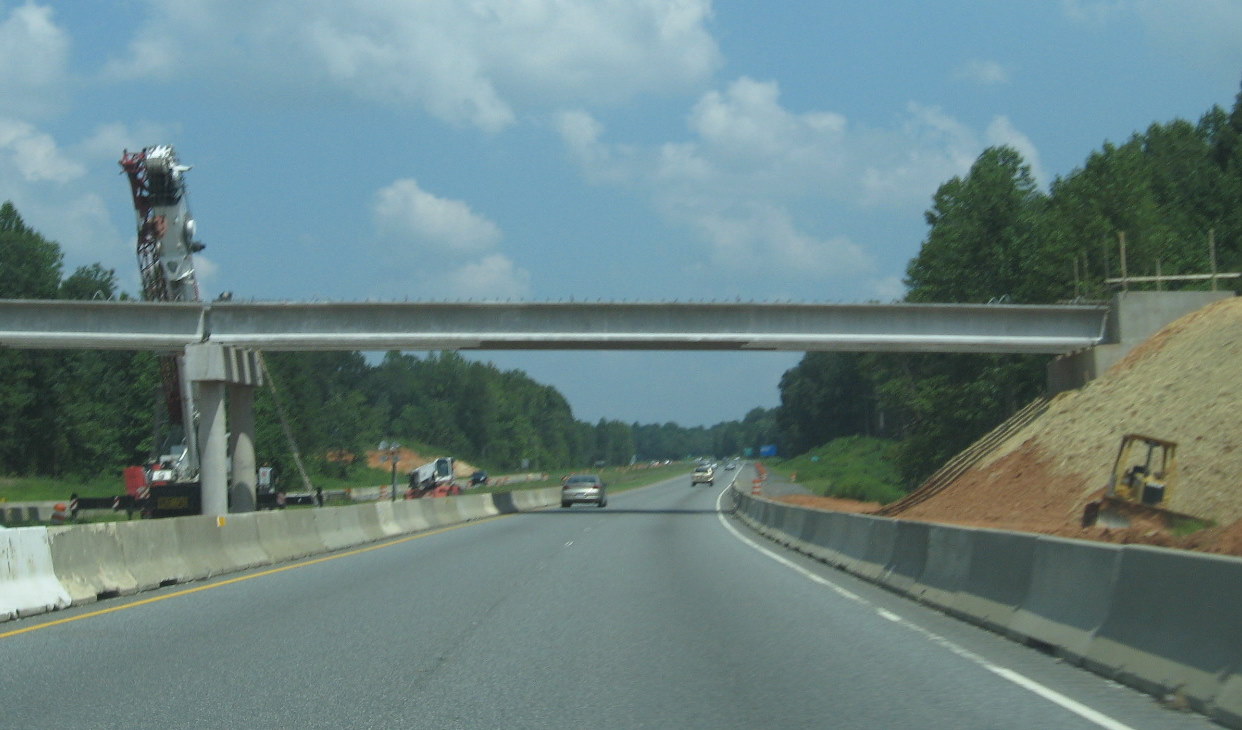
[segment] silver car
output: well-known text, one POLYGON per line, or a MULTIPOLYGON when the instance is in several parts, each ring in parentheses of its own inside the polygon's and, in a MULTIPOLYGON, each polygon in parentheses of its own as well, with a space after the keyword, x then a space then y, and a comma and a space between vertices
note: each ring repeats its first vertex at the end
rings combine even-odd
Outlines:
POLYGON ((580 474, 567 477, 562 486, 561 507, 568 508, 577 503, 593 503, 599 508, 605 507, 607 503, 606 486, 597 475, 585 474, 580 474))

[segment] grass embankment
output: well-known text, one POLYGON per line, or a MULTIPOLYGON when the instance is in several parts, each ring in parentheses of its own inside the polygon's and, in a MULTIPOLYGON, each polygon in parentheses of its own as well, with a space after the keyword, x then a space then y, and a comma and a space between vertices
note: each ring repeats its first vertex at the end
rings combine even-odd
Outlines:
POLYGON ((892 441, 860 436, 854 436, 834 440, 797 457, 782 461, 763 461, 768 468, 786 477, 796 476, 796 482, 818 495, 886 504, 904 496, 901 478, 894 464, 896 443, 892 441))
POLYGON ((0 502, 18 502, 68 500, 74 492, 83 497, 107 497, 123 493, 124 488, 119 474, 116 478, 101 477, 85 480, 61 479, 50 477, 0 477, 0 502))

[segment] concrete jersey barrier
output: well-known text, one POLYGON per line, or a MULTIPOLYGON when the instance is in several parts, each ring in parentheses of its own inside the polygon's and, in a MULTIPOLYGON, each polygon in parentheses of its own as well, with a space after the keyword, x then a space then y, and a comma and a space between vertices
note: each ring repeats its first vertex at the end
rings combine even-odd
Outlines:
POLYGON ((0 621, 69 606, 72 598, 55 576, 47 529, 42 527, 0 529, 0 621))
POLYGON ((1010 637, 1048 647, 1067 660, 1158 697, 1177 695, 1194 709, 1230 727, 1242 728, 1242 565, 1242 559, 1134 545, 1119 546, 1022 533, 971 528, 820 511, 780 504, 736 490, 730 492, 739 518, 764 535, 872 581, 1010 637))
POLYGON ((150 520, 0 529, 0 621, 123 595, 344 548, 390 537, 507 513, 547 507, 560 498, 558 487, 511 492, 309 509, 297 509, 227 515, 220 519, 200 516, 150 520))
POLYGON ((70 594, 73 605, 92 602, 103 596, 132 594, 140 588, 137 580, 129 570, 121 546, 117 523, 97 523, 48 528, 53 569, 57 578, 70 594))

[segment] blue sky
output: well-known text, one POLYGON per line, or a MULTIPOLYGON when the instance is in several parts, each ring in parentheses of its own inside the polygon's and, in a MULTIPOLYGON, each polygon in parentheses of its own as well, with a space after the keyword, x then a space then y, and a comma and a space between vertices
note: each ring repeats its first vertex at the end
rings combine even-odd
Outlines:
MULTIPOLYGON (((306 0, 296 3, 244 0, 0 2, 0 200, 13 200, 29 224, 63 245, 67 272, 95 261, 117 270, 126 291, 137 291, 132 209, 116 163, 123 149, 171 143, 193 170, 186 176, 200 237, 209 247, 196 258, 204 299, 231 290, 236 297, 268 300, 509 299, 888 301, 902 296, 901 278, 927 231, 922 216, 939 184, 960 173, 989 145, 1009 144, 1023 153, 1042 185, 1070 172, 1107 140, 1120 142, 1153 122, 1197 118, 1212 105, 1231 106, 1242 79, 1242 0, 1020 0, 1016 2, 608 0, 306 0)), ((777 403, 779 375, 799 359, 795 354, 677 353, 497 353, 481 355, 505 368, 519 367, 565 393, 579 418, 708 425, 777 403)))

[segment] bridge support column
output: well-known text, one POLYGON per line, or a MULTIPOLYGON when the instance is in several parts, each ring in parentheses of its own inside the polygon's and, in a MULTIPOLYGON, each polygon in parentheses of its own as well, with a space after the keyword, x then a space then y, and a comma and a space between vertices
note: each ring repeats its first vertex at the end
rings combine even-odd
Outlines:
POLYGON ((253 389, 263 381, 254 351, 207 343, 186 346, 186 375, 197 386, 199 405, 199 462, 203 515, 222 516, 230 511, 229 502, 232 495, 234 512, 252 511, 255 506, 256 463, 254 445, 253 389), (226 419, 225 395, 229 396, 228 413, 232 426, 231 444, 226 419), (228 464, 230 446, 233 454, 232 492, 229 487, 230 475, 228 464))
POLYGON ((198 382, 200 475, 203 515, 220 516, 228 513, 227 482, 227 434, 224 384, 219 382, 198 382))
POLYGON ((254 442, 255 422, 253 409, 254 403, 254 386, 232 384, 227 387, 231 430, 232 482, 229 490, 230 500, 229 512, 254 512, 256 505, 256 480, 257 475, 254 442))

